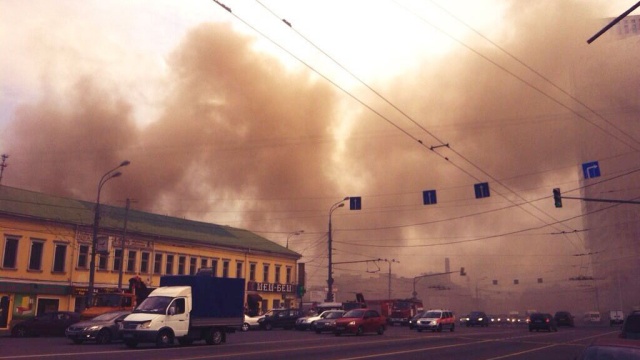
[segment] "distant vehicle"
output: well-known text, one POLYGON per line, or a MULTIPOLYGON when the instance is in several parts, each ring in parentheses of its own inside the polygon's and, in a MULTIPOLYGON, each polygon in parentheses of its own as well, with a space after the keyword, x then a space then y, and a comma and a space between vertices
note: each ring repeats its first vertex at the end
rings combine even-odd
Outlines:
POLYGON ((399 325, 404 326, 408 325, 410 320, 414 316, 418 313, 424 311, 423 304, 421 300, 413 299, 395 299, 391 301, 391 311, 388 317, 387 317, 389 325, 399 325))
POLYGON ((610 322, 610 326, 623 324, 624 320, 624 314, 622 310, 611 310, 609 313, 610 322))
POLYGON ((358 336, 368 332, 374 332, 381 336, 384 333, 386 324, 386 318, 378 313, 376 310, 362 308, 360 309, 354 309, 346 312, 342 317, 335 320, 335 328, 334 333, 337 337, 344 333, 350 333, 358 336))
POLYGON ((582 360, 620 359, 640 359, 640 342, 634 340, 603 338, 599 338, 585 348, 581 354, 575 359, 582 360))
POLYGON ((467 314, 463 315, 462 314, 459 318, 459 322, 461 326, 465 324, 469 319, 469 315, 467 314))
POLYGON ((447 329, 452 332, 455 330, 455 317, 452 311, 448 310, 429 310, 417 321, 416 326, 417 331, 420 332, 423 330, 429 330, 441 332, 443 329, 447 329))
POLYGON ((81 313, 81 319, 90 319, 105 313, 115 311, 131 311, 147 297, 150 291, 139 276, 136 276, 129 279, 129 289, 120 292, 104 293, 99 293, 94 295, 91 303, 81 313))
POLYGON ((63 311, 56 311, 42 314, 32 318, 30 318, 14 325, 11 330, 11 336, 16 337, 39 336, 65 336, 65 330, 71 325, 80 321, 80 314, 75 312, 63 311))
POLYGON ((635 311, 628 315, 623 324, 621 332, 619 336, 620 338, 631 339, 636 339, 634 340, 640 339, 640 311, 635 311))
POLYGON ((514 324, 518 324, 520 317, 521 319, 519 311, 510 311, 508 315, 509 323, 514 324))
POLYGON ((419 319, 423 317, 426 312, 427 311, 424 311, 420 312, 410 319, 408 326, 410 330, 412 330, 416 328, 416 324, 419 319))
POLYGON ((241 330, 246 332, 247 331, 251 329, 258 329, 259 325, 258 320, 263 317, 264 317, 264 315, 251 317, 245 314, 244 317, 244 321, 241 327, 241 330))
POLYGON ((262 318, 258 320, 259 328, 266 330, 272 330, 273 328, 294 329, 296 322, 299 318, 303 317, 303 313, 297 309, 273 309, 271 314, 262 318))
POLYGON ((507 324, 509 323, 509 319, 508 315, 504 314, 500 314, 494 317, 494 324, 507 324))
POLYGON ((552 315, 547 313, 534 313, 529 316, 530 321, 528 327, 530 332, 534 330, 538 331, 540 330, 544 330, 558 332, 557 325, 552 315))
POLYGON ((555 313, 554 318, 556 322, 557 326, 565 326, 574 327, 574 317, 570 312, 566 311, 559 311, 555 313))
POLYGON ((343 310, 332 310, 323 318, 318 320, 315 322, 314 331, 318 334, 325 332, 334 332, 336 324, 336 319, 340 318, 344 315, 345 311, 343 310))
POLYGON ((601 317, 600 312, 596 311, 589 311, 584 314, 583 321, 587 323, 600 323, 601 321, 601 317))
POLYGON ((75 343, 80 344, 86 341, 94 341, 99 344, 107 344, 114 340, 121 339, 122 320, 132 311, 115 311, 102 314, 92 319, 80 321, 68 327, 65 332, 66 337, 75 343))
POLYGON ((477 326, 485 327, 489 326, 489 318, 486 313, 485 313, 481 311, 472 311, 469 315, 468 320, 466 323, 466 327, 477 326))

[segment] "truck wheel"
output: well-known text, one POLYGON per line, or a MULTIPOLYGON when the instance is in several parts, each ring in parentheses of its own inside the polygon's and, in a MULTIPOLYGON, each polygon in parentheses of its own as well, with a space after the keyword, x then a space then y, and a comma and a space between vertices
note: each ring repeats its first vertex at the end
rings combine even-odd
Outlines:
POLYGON ((222 343, 224 339, 224 335, 222 331, 219 329, 212 329, 208 331, 208 332, 205 340, 208 345, 218 345, 222 343))
POLYGON ((111 333, 107 328, 103 329, 97 334, 96 338, 96 342, 99 344, 107 344, 111 342, 111 333))
POLYGON ((163 330, 157 335, 156 342, 156 346, 159 347, 163 347, 168 346, 173 344, 173 336, 171 332, 167 330, 163 330))
POLYGON ((138 344, 138 342, 133 340, 127 340, 126 339, 125 344, 128 348, 136 348, 138 344))

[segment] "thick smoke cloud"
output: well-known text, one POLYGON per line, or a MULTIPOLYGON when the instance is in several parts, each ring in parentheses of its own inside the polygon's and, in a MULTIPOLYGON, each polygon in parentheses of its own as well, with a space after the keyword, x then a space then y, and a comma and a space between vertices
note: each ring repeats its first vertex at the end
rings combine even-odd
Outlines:
MULTIPOLYGON (((43 99, 22 105, 2 136, 4 152, 11 154, 11 166, 3 184, 93 201, 97 180, 107 170, 126 158, 132 162, 122 178, 110 182, 103 191, 104 200, 116 204, 128 196, 136 200, 136 209, 248 228, 282 241, 285 233, 304 228, 306 233, 292 249, 303 252, 319 274, 323 274, 328 208, 344 196, 362 195, 364 209, 358 212, 341 209, 333 213, 336 261, 390 257, 401 261, 394 269, 406 277, 443 269, 444 258, 449 256, 453 267, 465 266, 469 272, 504 279, 525 275, 533 277, 532 268, 551 268, 549 276, 566 277, 572 254, 583 250, 580 239, 549 236, 552 231, 567 230, 560 225, 540 228, 557 216, 548 197, 552 187, 575 185, 577 166, 584 161, 607 158, 631 151, 630 147, 584 121, 580 115, 610 131, 611 127, 480 37, 471 33, 451 52, 443 56, 421 59, 422 66, 389 82, 369 84, 448 145, 429 151, 428 147, 443 145, 376 97, 359 88, 357 95, 387 118, 382 119, 309 70, 290 70, 269 54, 255 51, 253 38, 234 32, 227 24, 203 24, 189 32, 168 60, 169 79, 159 116, 140 125, 134 118, 135 101, 122 89, 89 72, 73 73, 74 90, 58 93, 43 75, 43 99), (492 198, 474 200, 472 185, 479 181, 491 181, 492 198), (438 206, 422 206, 421 191, 438 189, 438 206), (387 119, 420 139, 424 146, 397 130, 387 119), (531 257, 553 246, 556 257, 531 257), (495 236, 529 228, 543 229, 509 236, 495 236), (447 246, 434 245, 482 238, 488 239, 447 246), (514 206, 528 200, 530 205, 514 206)), ((549 0, 532 4, 512 1, 503 21, 492 33, 492 40, 560 87, 614 120, 615 124, 637 138, 639 129, 627 122, 637 113, 637 59, 624 43, 603 39, 589 47, 584 40, 600 27, 601 8, 588 8, 581 2, 549 0)))

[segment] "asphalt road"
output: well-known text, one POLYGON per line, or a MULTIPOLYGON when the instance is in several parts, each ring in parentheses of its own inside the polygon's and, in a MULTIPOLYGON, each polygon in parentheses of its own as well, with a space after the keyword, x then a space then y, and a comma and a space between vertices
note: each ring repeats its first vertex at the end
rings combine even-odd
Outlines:
POLYGON ((104 345, 88 344, 76 345, 64 338, 0 338, 0 359, 76 359, 80 360, 117 359, 240 359, 244 360, 261 359, 310 359, 354 360, 359 359, 425 359, 429 358, 485 360, 502 359, 574 359, 588 343, 599 337, 616 337, 620 329, 602 326, 592 327, 560 328, 559 332, 529 332, 525 326, 494 326, 487 328, 473 328, 457 327, 455 331, 438 333, 409 331, 407 327, 390 327, 382 336, 373 334, 356 337, 347 335, 337 337, 331 334, 318 334, 308 331, 283 330, 238 332, 228 336, 227 343, 217 346, 210 346, 200 343, 189 346, 158 349, 151 344, 141 344, 135 349, 129 349, 120 342, 104 345))

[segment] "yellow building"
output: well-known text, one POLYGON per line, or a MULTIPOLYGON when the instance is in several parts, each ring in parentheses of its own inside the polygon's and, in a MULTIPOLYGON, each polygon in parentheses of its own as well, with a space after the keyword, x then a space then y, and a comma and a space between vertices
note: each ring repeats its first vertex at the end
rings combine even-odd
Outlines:
MULTIPOLYGON (((138 276, 150 288, 158 287, 161 275, 195 274, 200 268, 206 268, 216 276, 246 278, 246 307, 254 311, 264 311, 272 308, 300 306, 297 291, 299 280, 305 277, 298 268, 299 254, 246 230, 148 213, 101 204, 98 239, 96 249, 94 286, 96 293, 118 291, 118 286, 128 290, 130 278, 138 276)), ((2 235, 0 246, 0 333, 8 331, 12 323, 44 312, 60 310, 79 311, 85 307, 85 299, 89 285, 95 210, 95 203, 57 197, 0 185, 0 231, 2 235)))

